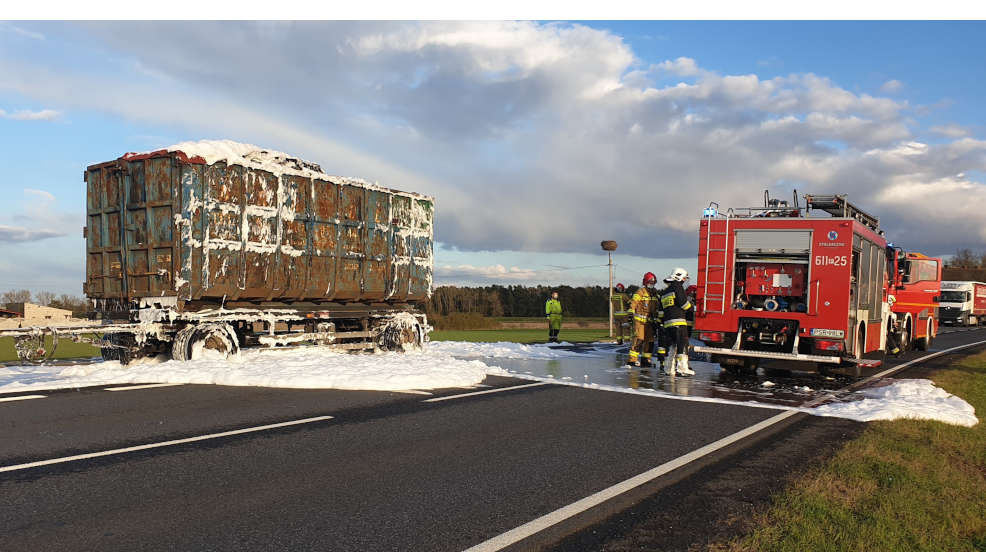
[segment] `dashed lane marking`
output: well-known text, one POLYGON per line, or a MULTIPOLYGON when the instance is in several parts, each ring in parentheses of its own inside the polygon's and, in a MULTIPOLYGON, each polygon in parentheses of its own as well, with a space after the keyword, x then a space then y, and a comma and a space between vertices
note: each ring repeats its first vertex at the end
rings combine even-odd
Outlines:
POLYGON ((395 390, 392 392, 409 394, 424 395, 429 396, 434 394, 430 392, 418 390, 409 389, 407 390, 395 390))
POLYGON ((228 431, 186 438, 109 450, 26 463, 4 467, 0 467, 0 473, 8 472, 30 468, 57 464, 67 462, 101 457, 174 445, 189 443, 211 439, 255 432, 315 422, 332 419, 332 416, 320 416, 316 417, 228 431))
POLYGON ((130 386, 125 386, 105 388, 106 391, 124 391, 144 389, 176 386, 187 385, 182 383, 160 383, 158 384, 150 384, 130 386))
POLYGON ((488 389, 488 390, 462 394, 440 397, 425 400, 421 402, 436 402, 459 398, 481 395, 496 393, 509 390, 514 390, 518 389, 550 385, 548 382, 536 382, 538 383, 533 383, 515 386, 492 389, 488 389))
POLYGON ((45 398, 47 397, 43 395, 26 395, 24 396, 10 397, 6 397, 0 398, 0 402, 6 402, 45 398))

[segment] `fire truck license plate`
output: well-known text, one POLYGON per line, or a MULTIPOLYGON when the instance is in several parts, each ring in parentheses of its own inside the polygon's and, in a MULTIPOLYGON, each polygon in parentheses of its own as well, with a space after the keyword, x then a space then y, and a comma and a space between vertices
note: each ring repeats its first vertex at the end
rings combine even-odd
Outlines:
POLYGON ((848 262, 848 257, 844 255, 842 256, 831 256, 819 255, 815 257, 815 265, 818 266, 826 265, 837 266, 846 266, 848 262))

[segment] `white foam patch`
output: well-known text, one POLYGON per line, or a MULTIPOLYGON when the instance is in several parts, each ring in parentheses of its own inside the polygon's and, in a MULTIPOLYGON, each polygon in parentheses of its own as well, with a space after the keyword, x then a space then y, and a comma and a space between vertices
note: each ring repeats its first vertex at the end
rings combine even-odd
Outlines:
MULTIPOLYGON (((525 344, 510 342, 492 342, 488 343, 452 341, 439 341, 426 344, 426 351, 433 353, 439 353, 456 357, 479 358, 494 358, 540 360, 585 357, 595 358, 606 355, 602 353, 592 352, 578 352, 565 349, 554 349, 545 344, 525 344)), ((553 345, 559 346, 572 347, 570 343, 561 342, 553 345)))
POLYGON ((862 421, 908 419, 936 420, 952 424, 971 427, 978 423, 974 408, 964 400, 951 394, 935 385, 930 379, 907 379, 898 381, 888 386, 860 391, 866 397, 861 400, 828 404, 804 411, 821 416, 830 416, 862 421))
POLYGON ((445 354, 428 351, 404 353, 352 354, 339 352, 325 347, 307 347, 294 349, 244 351, 238 356, 228 360, 205 359, 185 362, 173 361, 143 361, 125 367, 114 361, 74 366, 10 366, 0 368, 0 392, 71 388, 128 383, 169 383, 298 388, 328 388, 352 390, 386 390, 429 389, 470 386, 481 382, 490 370, 496 372, 502 370, 477 360, 459 360, 445 354))

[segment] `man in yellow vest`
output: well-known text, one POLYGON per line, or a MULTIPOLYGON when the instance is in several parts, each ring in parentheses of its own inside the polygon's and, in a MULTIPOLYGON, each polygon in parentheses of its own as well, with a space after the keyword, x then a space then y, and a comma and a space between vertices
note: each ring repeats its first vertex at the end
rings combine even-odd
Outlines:
POLYGON ((612 305, 614 323, 619 341, 622 345, 625 335, 629 335, 629 329, 631 324, 629 320, 628 304, 629 300, 622 283, 618 283, 610 300, 612 305))
POLYGON ((642 286, 632 295, 629 311, 633 321, 634 336, 629 350, 628 365, 632 367, 652 367, 651 359, 654 346, 654 333, 653 324, 655 320, 659 304, 659 298, 657 292, 653 287, 656 283, 656 276, 648 271, 642 278, 642 286))
POLYGON ((545 308, 546 316, 549 326, 549 342, 558 342, 558 334, 560 330, 562 322, 562 307, 558 297, 558 293, 556 290, 546 303, 545 308))

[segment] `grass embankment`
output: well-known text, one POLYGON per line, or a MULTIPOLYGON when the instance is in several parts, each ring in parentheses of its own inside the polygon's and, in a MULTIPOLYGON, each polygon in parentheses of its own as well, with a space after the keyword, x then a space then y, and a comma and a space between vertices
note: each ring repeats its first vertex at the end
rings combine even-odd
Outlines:
MULTIPOLYGON (((52 358, 58 359, 100 356, 100 349, 84 343, 77 343, 64 338, 60 338, 57 348, 52 358)), ((19 360, 14 346, 14 339, 9 337, 0 338, 0 362, 6 362, 19 360)), ((46 339, 46 345, 50 350, 51 344, 50 337, 46 339)))
POLYGON ((972 404, 981 423, 970 428, 929 421, 905 420, 871 423, 860 437, 846 444, 833 458, 791 484, 766 511, 753 517, 755 529, 747 536, 715 548, 731 550, 778 551, 986 551, 986 353, 968 357, 947 370, 935 374, 933 380, 940 387, 972 404))
MULTIPOLYGON (((432 341, 465 341, 488 342, 505 341, 523 343, 545 342, 548 338, 547 319, 537 317, 521 318, 516 317, 496 318, 487 317, 476 313, 453 313, 446 316, 431 316, 428 321, 435 329, 430 335, 432 341), (519 323, 526 327, 518 327, 519 323)), ((597 319, 589 318, 564 319, 559 337, 560 341, 596 341, 608 338, 608 328, 599 329, 597 319)))

